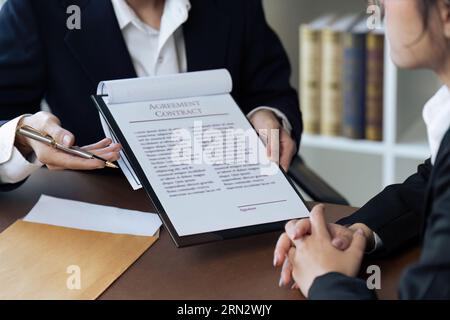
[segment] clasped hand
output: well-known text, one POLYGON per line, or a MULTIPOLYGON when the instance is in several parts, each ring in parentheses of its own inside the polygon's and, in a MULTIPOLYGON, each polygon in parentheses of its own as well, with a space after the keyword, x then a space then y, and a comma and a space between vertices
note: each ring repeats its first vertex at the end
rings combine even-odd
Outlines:
POLYGON ((367 246, 373 246, 373 232, 363 224, 357 224, 347 228, 336 224, 327 224, 324 215, 324 205, 318 205, 312 210, 310 219, 294 220, 286 225, 285 231, 278 240, 274 254, 274 266, 282 268, 280 282, 280 286, 285 286, 294 281, 293 289, 300 289, 304 296, 308 297, 309 291, 315 279, 331 272, 335 272, 354 277, 358 274, 365 251, 367 246))

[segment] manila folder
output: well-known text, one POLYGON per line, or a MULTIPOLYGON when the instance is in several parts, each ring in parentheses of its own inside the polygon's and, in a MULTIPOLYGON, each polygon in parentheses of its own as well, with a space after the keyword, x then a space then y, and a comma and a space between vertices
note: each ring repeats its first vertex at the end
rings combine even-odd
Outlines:
POLYGON ((30 299, 35 300, 48 299, 52 300, 57 299, 91 300, 95 299, 101 294, 155 242, 157 238, 86 231, 26 222, 19 220, 11 226, 0 235, 0 299, 30 299))

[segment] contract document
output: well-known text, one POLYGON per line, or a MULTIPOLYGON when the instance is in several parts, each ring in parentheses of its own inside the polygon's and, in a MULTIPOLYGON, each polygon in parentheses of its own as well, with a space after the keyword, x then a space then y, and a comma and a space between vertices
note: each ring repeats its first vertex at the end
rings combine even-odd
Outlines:
POLYGON ((124 148, 125 166, 121 163, 122 168, 127 177, 135 180, 135 189, 142 185, 150 197, 162 220, 177 245, 182 246, 240 236, 253 233, 279 229, 287 220, 308 217, 309 210, 283 171, 269 159, 263 142, 231 96, 232 82, 230 74, 225 70, 208 71, 157 77, 106 81, 99 84, 97 95, 93 98, 101 115, 106 134, 122 144, 124 148))

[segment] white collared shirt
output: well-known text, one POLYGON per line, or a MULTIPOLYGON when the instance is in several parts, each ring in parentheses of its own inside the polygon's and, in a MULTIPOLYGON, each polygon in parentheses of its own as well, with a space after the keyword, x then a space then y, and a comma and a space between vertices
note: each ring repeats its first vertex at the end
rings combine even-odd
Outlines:
MULTIPOLYGON (((117 20, 133 63, 137 76, 142 77, 154 76, 187 72, 187 62, 186 49, 182 29, 182 25, 187 21, 191 5, 189 0, 166 0, 159 30, 153 28, 142 21, 125 0, 111 0, 117 20)), ((0 183, 15 183, 21 181, 42 165, 38 163, 29 163, 14 146, 14 137, 18 121, 17 119, 1 127, 0 136, 0 154, 4 154, 0 161, 0 183)), ((284 114, 277 109, 262 106, 253 110, 247 117, 262 109, 272 110, 281 120, 284 128, 289 133, 293 130, 290 122, 284 114)))
POLYGON ((157 30, 144 23, 127 3, 125 0, 112 0, 114 10, 127 47, 129 52, 138 77, 143 77, 154 76, 187 72, 187 66, 186 51, 181 27, 187 21, 189 11, 191 7, 189 0, 166 0, 160 26, 160 30, 157 30))
POLYGON ((25 179, 35 171, 43 165, 36 159, 25 159, 19 150, 14 146, 16 131, 18 124, 23 117, 23 115, 7 123, 0 127, 0 183, 7 184, 12 183, 16 183, 25 179))
POLYGON ((450 91, 447 86, 443 86, 426 104, 423 110, 423 117, 427 127, 428 138, 431 154, 431 158, 433 165, 435 162, 443 139, 450 126, 450 91))

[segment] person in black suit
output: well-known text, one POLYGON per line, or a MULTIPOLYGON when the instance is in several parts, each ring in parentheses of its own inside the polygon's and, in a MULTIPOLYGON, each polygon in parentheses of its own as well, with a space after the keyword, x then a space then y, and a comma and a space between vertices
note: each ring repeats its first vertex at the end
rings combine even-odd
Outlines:
POLYGON ((88 144, 103 138, 98 112, 90 99, 100 81, 225 68, 231 73, 234 85, 232 95, 256 129, 280 129, 280 163, 287 170, 299 144, 302 128, 301 116, 296 92, 289 84, 291 70, 287 56, 278 38, 267 24, 260 0, 58 0, 39 2, 32 0, 8 0, 0 13, 0 113, 0 119, 10 119, 22 114, 38 112, 43 97, 55 115, 60 118, 64 127, 75 135, 79 144, 88 144), (77 17, 66 13, 75 4, 79 9, 79 25, 70 26, 69 20, 77 17))
POLYGON ((419 239, 423 245, 420 261, 405 270, 399 286, 399 298, 404 299, 450 299, 450 89, 450 0, 421 0, 407 1, 385 0, 388 35, 392 50, 392 58, 397 65, 404 68, 429 68, 436 72, 445 84, 426 105, 423 113, 427 127, 432 157, 419 167, 418 172, 402 184, 390 186, 353 215, 334 224, 326 225, 323 214, 324 206, 315 207, 309 219, 289 222, 286 226, 286 232, 280 238, 275 250, 274 265, 283 266, 280 285, 287 285, 293 277, 296 286, 310 299, 377 299, 374 291, 369 290, 365 281, 356 278, 364 253, 394 254, 400 249, 419 239))

